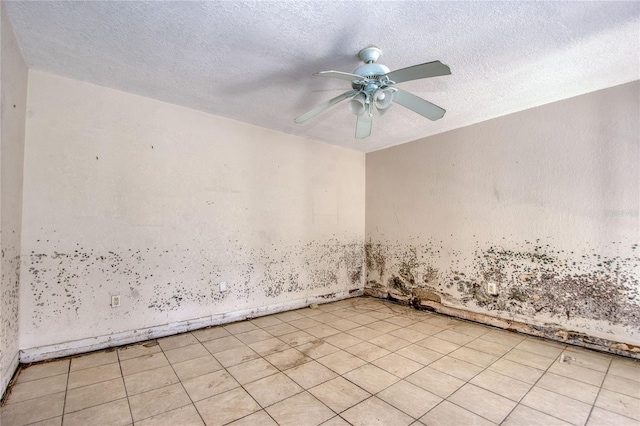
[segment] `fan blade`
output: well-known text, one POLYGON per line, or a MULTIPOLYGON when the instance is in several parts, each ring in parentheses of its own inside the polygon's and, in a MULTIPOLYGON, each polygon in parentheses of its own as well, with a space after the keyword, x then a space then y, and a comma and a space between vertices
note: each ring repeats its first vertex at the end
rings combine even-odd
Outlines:
POLYGON ((348 91, 317 106, 311 110, 294 119, 295 123, 299 124, 304 122, 337 103, 347 98, 355 95, 359 91, 353 90, 348 91))
POLYGON ((442 108, 406 91, 397 88, 397 91, 394 95, 393 101, 433 121, 437 120, 443 117, 446 111, 442 108))
POLYGON ((336 78, 350 81, 357 80, 361 80, 365 78, 361 76, 354 74, 338 71, 322 71, 314 74, 314 75, 323 77, 336 78))
POLYGON ((391 80, 397 83, 419 79, 447 75, 451 74, 450 68, 446 65, 438 61, 431 62, 400 69, 387 73, 386 76, 391 80))
POLYGON ((371 134, 372 124, 372 116, 368 111, 358 116, 357 120, 356 129, 356 139, 363 139, 367 137, 371 134))

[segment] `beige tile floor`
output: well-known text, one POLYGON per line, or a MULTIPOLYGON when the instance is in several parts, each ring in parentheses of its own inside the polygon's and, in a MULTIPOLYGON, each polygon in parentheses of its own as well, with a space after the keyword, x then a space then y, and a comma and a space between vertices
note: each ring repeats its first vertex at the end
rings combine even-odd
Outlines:
POLYGON ((121 348, 29 366, 21 371, 2 409, 2 425, 212 425, 408 425, 640 425, 640 362, 533 338, 425 312, 371 298, 358 298, 201 330, 121 348), (559 362, 562 354, 575 358, 568 364, 559 362))

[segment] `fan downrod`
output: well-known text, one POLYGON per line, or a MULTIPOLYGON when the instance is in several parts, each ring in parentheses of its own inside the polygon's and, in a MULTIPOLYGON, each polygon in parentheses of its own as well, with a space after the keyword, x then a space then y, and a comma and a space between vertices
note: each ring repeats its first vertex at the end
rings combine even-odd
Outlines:
POLYGON ((378 60, 382 53, 381 49, 375 46, 370 46, 363 49, 358 53, 358 57, 364 62, 368 64, 369 63, 374 63, 378 60))

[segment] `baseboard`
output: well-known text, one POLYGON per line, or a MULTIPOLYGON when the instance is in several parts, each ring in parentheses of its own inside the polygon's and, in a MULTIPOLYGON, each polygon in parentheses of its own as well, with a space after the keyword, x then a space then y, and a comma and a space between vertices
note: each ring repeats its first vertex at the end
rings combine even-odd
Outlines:
POLYGON ((218 314, 191 320, 182 321, 144 329, 140 329, 56 344, 20 350, 19 362, 23 364, 64 357, 125 345, 209 327, 277 313, 290 310, 302 308, 313 303, 322 304, 362 295, 362 289, 358 289, 317 296, 271 305, 239 311, 218 314))
POLYGON ((2 397, 0 400, 4 398, 4 394, 16 371, 18 367, 19 363, 19 353, 16 353, 14 357, 10 363, 8 367, 4 372, 0 383, 0 387, 1 391, 0 394, 2 397))

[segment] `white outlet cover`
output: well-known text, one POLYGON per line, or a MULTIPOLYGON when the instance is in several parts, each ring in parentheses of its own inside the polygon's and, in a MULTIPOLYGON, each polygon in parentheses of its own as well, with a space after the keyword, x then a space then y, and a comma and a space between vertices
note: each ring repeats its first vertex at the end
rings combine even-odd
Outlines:
POLYGON ((487 292, 491 295, 496 295, 498 294, 497 289, 497 284, 495 283, 489 282, 487 285, 487 292))
POLYGON ((223 292, 227 290, 227 286, 226 282, 220 282, 219 287, 220 287, 220 291, 223 292))
POLYGON ((120 301, 121 303, 120 295, 112 295, 111 298, 111 308, 120 307, 120 301))

